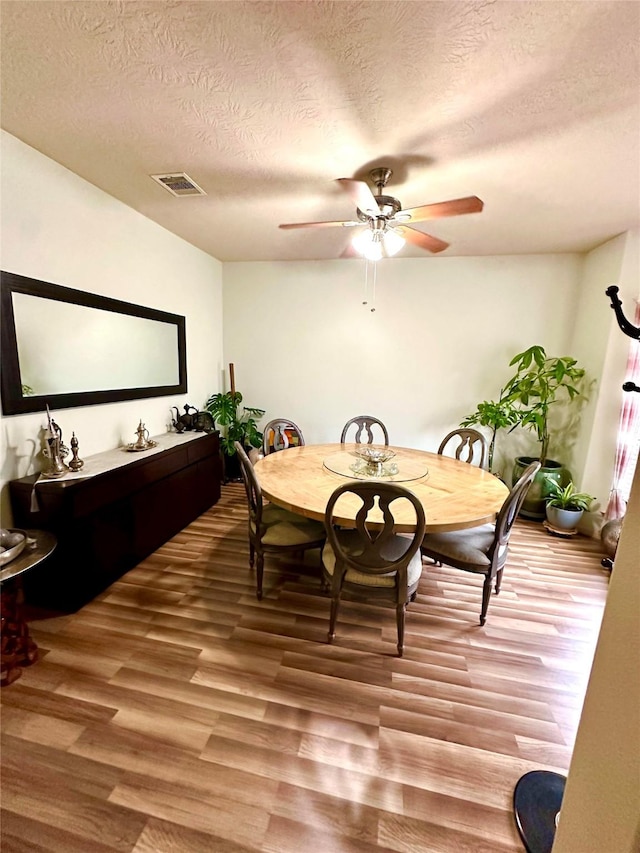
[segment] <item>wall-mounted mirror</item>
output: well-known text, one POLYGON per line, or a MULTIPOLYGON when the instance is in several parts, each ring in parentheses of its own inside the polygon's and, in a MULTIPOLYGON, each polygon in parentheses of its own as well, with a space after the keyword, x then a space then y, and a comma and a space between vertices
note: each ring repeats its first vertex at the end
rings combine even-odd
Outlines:
POLYGON ((11 415, 43 410, 47 406, 58 409, 111 402, 186 393, 187 385, 185 317, 9 273, 1 272, 1 386, 3 415, 11 415))

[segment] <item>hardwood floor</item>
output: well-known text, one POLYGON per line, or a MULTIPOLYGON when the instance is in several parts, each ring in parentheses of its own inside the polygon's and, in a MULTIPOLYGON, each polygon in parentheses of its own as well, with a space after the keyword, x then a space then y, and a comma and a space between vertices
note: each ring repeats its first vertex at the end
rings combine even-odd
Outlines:
POLYGON ((266 560, 264 601, 258 603, 249 567, 244 491, 234 484, 223 487, 222 501, 76 614, 34 619, 30 625, 41 659, 2 692, 2 851, 29 851, 171 853, 270 851, 274 853, 370 853, 374 851, 438 853, 523 851, 510 808, 517 778, 532 768, 567 771, 610 576, 601 566, 601 543, 587 538, 557 539, 533 522, 517 521, 500 597, 492 597, 485 628, 478 627, 482 578, 425 564, 417 598, 407 611, 404 659, 395 657, 396 630, 394 610, 343 601, 334 646, 326 643, 330 602, 321 592, 313 556, 308 554, 302 569, 293 561, 266 560))

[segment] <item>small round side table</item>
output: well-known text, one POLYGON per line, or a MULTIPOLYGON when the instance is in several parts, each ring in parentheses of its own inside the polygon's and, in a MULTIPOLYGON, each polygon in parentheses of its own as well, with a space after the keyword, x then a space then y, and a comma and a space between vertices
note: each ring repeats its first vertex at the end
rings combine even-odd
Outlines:
POLYGON ((26 530, 27 538, 27 545, 20 555, 0 569, 0 604, 1 660, 0 686, 7 686, 20 677, 23 667, 31 664, 37 660, 38 650, 36 643, 31 639, 23 611, 23 594, 21 581, 22 575, 50 556, 57 544, 55 536, 49 532, 40 530, 26 530))

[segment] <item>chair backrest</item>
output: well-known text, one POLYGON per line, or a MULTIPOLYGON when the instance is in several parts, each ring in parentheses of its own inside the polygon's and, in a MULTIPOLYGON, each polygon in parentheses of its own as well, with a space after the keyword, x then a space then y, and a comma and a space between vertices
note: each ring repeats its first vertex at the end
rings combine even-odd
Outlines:
POLYGON ((437 452, 441 455, 450 455, 453 451, 456 459, 472 464, 486 470, 488 455, 488 446, 485 436, 477 430, 470 428, 459 428, 448 433, 441 442, 437 452))
POLYGON ((389 443, 388 433, 384 424, 378 419, 372 416, 364 415, 360 415, 349 420, 345 425, 342 431, 340 442, 345 443, 347 439, 347 433, 352 426, 356 425, 357 429, 355 436, 355 443, 363 443, 363 435, 365 439, 365 443, 372 444, 381 442, 374 442, 373 426, 380 428, 384 437, 384 444, 386 447, 389 443))
POLYGON ((534 461, 527 467, 520 478, 511 489, 498 514, 495 527, 495 537, 491 552, 492 556, 496 551, 500 554, 508 543, 511 529, 533 480, 541 465, 539 461, 534 461))
POLYGON ((284 450, 291 446, 305 446, 305 441, 302 432, 298 426, 291 420, 281 418, 272 420, 263 428, 263 453, 265 456, 273 452, 284 450))
POLYGON ((245 450, 240 442, 236 441, 234 444, 240 463, 240 468, 249 507, 250 521, 255 525, 255 529, 258 533, 261 527, 263 503, 261 488, 253 466, 245 450))
POLYGON ((325 514, 325 525, 328 541, 336 557, 336 571, 334 575, 334 582, 346 573, 349 568, 365 574, 384 574, 395 571, 397 575, 397 588, 406 594, 408 564, 419 549, 425 530, 425 513, 420 500, 407 488, 393 483, 369 481, 350 481, 337 488, 330 497, 325 514), (394 519, 391 504, 397 500, 407 500, 413 505, 416 515, 416 527, 413 535, 406 536, 407 548, 401 555, 397 554, 397 536, 394 532, 394 519), (348 493, 354 495, 362 501, 362 505, 355 518, 358 541, 354 548, 353 531, 335 527, 333 520, 334 507, 341 497, 348 493), (396 540, 392 555, 385 551, 391 539, 396 540), (369 518, 373 509, 376 518, 369 518), (348 549, 343 546, 345 541, 349 542, 348 549), (380 527, 380 513, 382 513, 382 527, 380 527))

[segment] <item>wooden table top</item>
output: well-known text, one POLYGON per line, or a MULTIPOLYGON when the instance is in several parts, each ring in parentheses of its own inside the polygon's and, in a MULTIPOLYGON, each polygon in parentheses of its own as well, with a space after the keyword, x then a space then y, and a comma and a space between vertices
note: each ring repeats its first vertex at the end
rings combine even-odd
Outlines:
MULTIPOLYGON (((510 491, 497 477, 473 465, 425 451, 392 446, 396 454, 393 462, 397 464, 400 474, 398 481, 420 499, 425 510, 427 532, 442 532, 469 528, 493 521, 510 491), (404 470, 411 479, 402 478, 404 470)), ((293 512, 322 521, 330 495, 340 485, 352 478, 334 472, 337 467, 348 471, 348 461, 357 462, 353 454, 356 444, 322 444, 291 448, 269 454, 254 465, 265 498, 293 512), (343 452, 345 466, 340 466, 337 454, 343 452), (326 467, 325 461, 329 462, 334 471, 326 467)), ((352 527, 359 504, 354 499, 343 498, 337 505, 336 523, 352 527)), ((394 514, 399 532, 411 532, 415 523, 415 513, 408 503, 397 511, 394 504, 394 514)))

